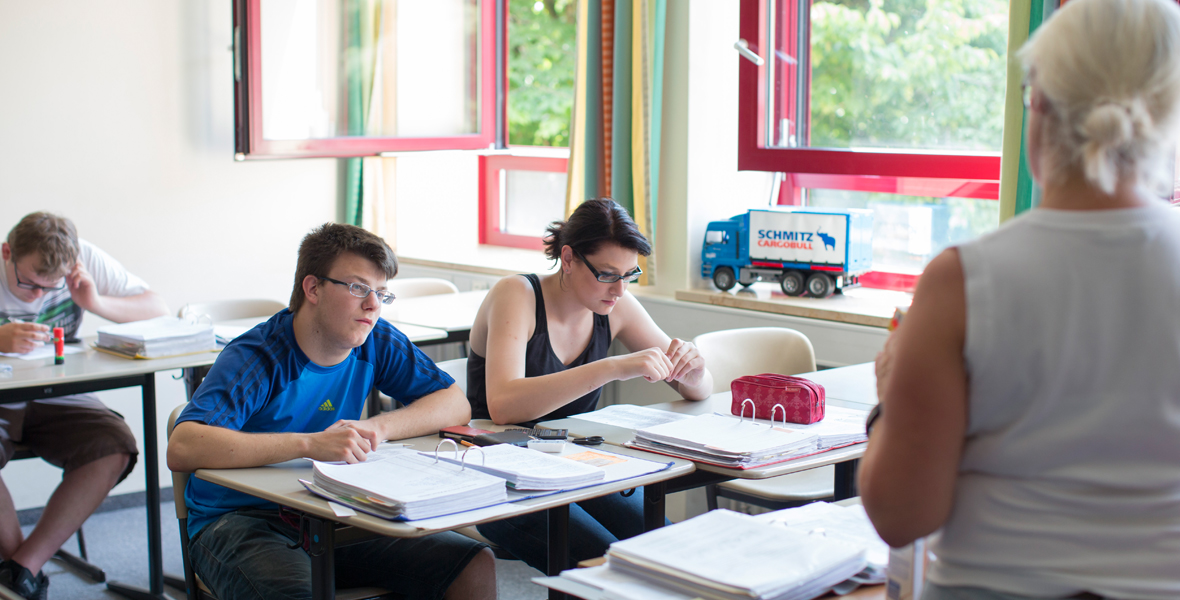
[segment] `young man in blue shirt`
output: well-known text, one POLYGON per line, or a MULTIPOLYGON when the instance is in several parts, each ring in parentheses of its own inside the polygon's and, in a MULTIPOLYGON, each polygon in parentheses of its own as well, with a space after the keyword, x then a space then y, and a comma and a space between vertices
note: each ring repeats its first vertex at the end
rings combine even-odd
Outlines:
MULTIPOLYGON (((290 307, 228 344, 178 420, 168 444, 168 466, 173 470, 253 467, 304 457, 325 461, 359 462, 382 440, 415 437, 469 422, 470 406, 458 386, 380 315, 382 304, 394 300, 386 284, 397 272, 396 257, 381 238, 351 225, 325 224, 307 235, 301 244, 290 307), (359 421, 368 392, 375 386, 406 407, 359 421)), ((190 552, 193 568, 218 597, 310 597, 310 559, 301 548, 289 549, 299 538, 299 524, 280 512, 275 504, 191 477, 184 493, 189 515, 190 552)), ((422 538, 382 538, 336 549, 337 587, 384 587, 410 598, 494 598, 496 593, 494 558, 487 546, 450 531, 422 538)))

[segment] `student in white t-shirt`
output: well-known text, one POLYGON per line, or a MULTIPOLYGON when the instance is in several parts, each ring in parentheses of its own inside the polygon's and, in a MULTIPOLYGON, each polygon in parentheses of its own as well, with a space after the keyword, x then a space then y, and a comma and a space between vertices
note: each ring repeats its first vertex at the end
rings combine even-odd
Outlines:
MULTIPOLYGON (((38 523, 26 539, 22 534, 10 493, 0 477, 0 564, 0 583, 28 599, 45 599, 49 581, 40 568, 80 526, 106 496, 110 489, 132 471, 137 455, 135 439, 123 419, 91 395, 80 395, 0 405, 0 469, 11 459, 17 441, 48 462, 64 470, 63 479, 46 506, 38 523)), ((75 227, 68 219, 38 211, 21 218, 0 248, 5 271, 0 280, 0 352, 25 354, 52 340, 52 327, 63 327, 65 339, 75 338, 84 313, 88 311, 118 323, 163 316, 169 312, 163 300, 142 281, 101 250, 77 238, 75 227)))

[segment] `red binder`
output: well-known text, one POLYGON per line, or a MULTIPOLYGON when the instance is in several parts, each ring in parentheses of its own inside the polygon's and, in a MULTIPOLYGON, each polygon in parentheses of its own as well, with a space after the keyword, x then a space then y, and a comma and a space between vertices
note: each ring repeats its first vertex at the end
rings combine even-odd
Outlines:
POLYGON ((753 418, 775 420, 781 418, 788 422, 800 424, 811 424, 824 419, 826 402, 824 389, 822 385, 803 378, 774 374, 761 374, 741 377, 732 381, 731 386, 732 398, 731 413, 738 416, 743 416, 743 405, 745 415, 749 415, 753 418))

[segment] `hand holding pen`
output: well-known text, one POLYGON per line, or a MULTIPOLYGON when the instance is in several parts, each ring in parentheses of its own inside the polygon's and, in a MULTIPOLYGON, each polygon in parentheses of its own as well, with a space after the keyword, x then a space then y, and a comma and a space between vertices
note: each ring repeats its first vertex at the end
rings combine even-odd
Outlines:
POLYGON ((0 352, 25 354, 32 351, 47 342, 51 341, 50 326, 38 323, 30 323, 17 319, 10 319, 9 323, 0 326, 0 352))

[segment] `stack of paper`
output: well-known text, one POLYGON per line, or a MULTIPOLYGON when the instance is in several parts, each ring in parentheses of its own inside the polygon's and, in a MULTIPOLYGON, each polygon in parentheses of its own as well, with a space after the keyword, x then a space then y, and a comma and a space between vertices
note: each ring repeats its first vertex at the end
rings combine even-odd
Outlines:
MULTIPOLYGON (((509 444, 498 444, 482 447, 480 451, 469 452, 465 462, 466 466, 505 479, 510 487, 517 490, 552 490, 571 489, 602 481, 606 474, 603 469, 576 461, 509 444)), ((455 464, 460 464, 459 458, 443 453, 442 459, 455 464)))
POLYGON ((847 540, 761 522, 753 517, 725 510, 715 510, 695 518, 612 544, 607 555, 609 568, 688 594, 718 600, 810 600, 862 571, 865 566, 865 548, 847 540))
POLYGON ((712 516, 726 511, 714 511, 705 516, 714 522, 697 522, 701 517, 664 530, 684 529, 657 541, 651 532, 632 540, 644 540, 641 550, 625 549, 631 540, 612 545, 607 565, 563 571, 560 576, 533 579, 542 585, 580 597, 619 600, 692 600, 698 598, 804 598, 823 594, 830 589, 843 596, 862 584, 884 583, 889 547, 880 539, 860 506, 843 507, 833 504, 817 503, 751 517, 743 515, 712 516), (849 545, 864 551, 864 562, 845 562, 849 545), (635 554, 644 554, 651 568, 632 566, 635 554), (836 579, 855 570, 857 563, 865 567, 840 582, 836 579))
POLYGON ((193 323, 171 316, 165 316, 152 319, 108 326, 98 329, 97 348, 132 357, 143 358, 156 358, 214 350, 216 343, 212 325, 193 323))
POLYGON ((338 465, 316 462, 313 469, 314 484, 331 495, 330 499, 343 503, 363 512, 390 519, 401 518, 409 520, 429 518, 489 506, 508 501, 505 480, 468 468, 464 468, 411 452, 393 454, 380 460, 347 465, 338 465))
POLYGON ((662 424, 635 431, 635 439, 630 445, 638 448, 728 467, 750 468, 811 454, 818 451, 818 437, 814 433, 790 430, 765 422, 714 413, 662 424))
POLYGON ((753 517, 760 522, 789 528, 808 533, 822 533, 825 537, 847 541, 865 549, 866 568, 852 579, 857 583, 872 584, 885 582, 890 547, 880 538, 861 505, 845 506, 823 502, 816 502, 805 506, 761 514, 753 517))
POLYGON ((774 422, 775 426, 784 429, 817 435, 818 450, 821 451, 867 441, 867 434, 865 428, 865 422, 868 411, 829 405, 826 407, 824 419, 816 423, 805 425, 792 423, 774 422))

